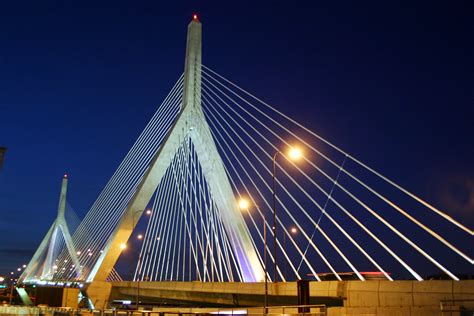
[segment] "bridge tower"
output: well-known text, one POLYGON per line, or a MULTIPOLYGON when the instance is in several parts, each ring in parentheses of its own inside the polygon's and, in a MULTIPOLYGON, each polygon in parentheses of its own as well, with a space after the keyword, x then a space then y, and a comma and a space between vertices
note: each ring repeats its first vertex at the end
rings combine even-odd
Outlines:
POLYGON ((98 308, 105 306, 110 286, 105 281, 112 270, 122 251, 120 246, 127 242, 147 205, 170 165, 180 145, 188 137, 193 143, 202 168, 204 177, 209 185, 212 196, 220 212, 225 229, 235 247, 236 258, 241 268, 243 280, 247 282, 263 281, 264 275, 262 267, 252 243, 250 233, 239 209, 223 164, 201 106, 201 93, 202 25, 195 14, 188 26, 184 74, 183 103, 179 115, 156 153, 126 209, 117 227, 110 237, 102 254, 86 280, 90 283, 87 289, 87 293, 93 305, 98 308))
POLYGON ((46 235, 19 279, 19 283, 31 281, 35 279, 46 280, 52 279, 54 272, 54 253, 61 233, 64 240, 67 250, 72 261, 78 277, 81 275, 81 269, 76 252, 65 217, 66 201, 68 181, 68 177, 66 173, 63 177, 58 208, 58 213, 56 218, 46 235))

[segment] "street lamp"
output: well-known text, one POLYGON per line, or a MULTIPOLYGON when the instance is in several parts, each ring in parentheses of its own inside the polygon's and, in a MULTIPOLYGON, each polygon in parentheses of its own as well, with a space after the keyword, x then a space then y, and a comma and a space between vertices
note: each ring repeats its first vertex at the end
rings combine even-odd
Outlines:
POLYGON ((249 205, 249 204, 248 200, 247 200, 243 198, 241 200, 240 198, 239 205, 240 209, 248 209, 249 205))
MULTIPOLYGON (((299 148, 295 147, 291 147, 288 151, 287 155, 285 155, 278 149, 273 156, 273 161, 272 185, 273 205, 273 225, 272 230, 273 228, 274 244, 274 282, 277 282, 277 249, 276 218, 276 192, 275 188, 276 182, 276 159, 279 154, 284 155, 287 159, 292 160, 299 160, 302 156, 302 152, 299 148)), ((284 236, 285 238, 285 233, 284 236)))
MULTIPOLYGON (((265 286, 264 297, 264 308, 265 314, 267 314, 268 298, 268 285, 267 264, 267 232, 265 215, 266 214, 262 213, 263 219, 263 228, 264 250, 264 282, 265 286)), ((248 200, 244 198, 241 198, 238 203, 240 209, 243 210, 247 210, 247 212, 249 212, 248 207, 249 209, 250 204, 248 200)))

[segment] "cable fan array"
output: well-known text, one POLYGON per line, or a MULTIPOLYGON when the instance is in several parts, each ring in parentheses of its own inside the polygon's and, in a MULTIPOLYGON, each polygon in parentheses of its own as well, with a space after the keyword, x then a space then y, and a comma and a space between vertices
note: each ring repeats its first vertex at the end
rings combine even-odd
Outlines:
POLYGON ((100 194, 72 237, 81 267, 81 275, 77 277, 70 269, 69 265, 64 261, 67 253, 63 250, 58 259, 58 273, 55 274, 54 279, 59 280, 86 280, 94 266, 103 252, 108 239, 116 227, 121 217, 149 164, 181 109, 183 85, 183 76, 181 76, 175 84, 163 102, 158 108, 152 118, 138 138, 100 194))
MULTIPOLYGON (((260 263, 267 270, 269 280, 278 281, 312 278, 318 280, 331 279, 342 280, 347 271, 358 280, 366 280, 367 270, 387 279, 404 278, 425 279, 419 271, 439 271, 455 280, 459 279, 455 270, 464 269, 469 272, 474 262, 471 255, 472 230, 276 109, 207 67, 201 64, 201 102, 203 112, 222 161, 214 163, 222 163, 235 196, 235 204, 242 198, 249 201, 242 212, 260 263), (298 146, 304 154, 298 161, 291 160, 285 151, 298 146), (264 226, 268 232, 266 243, 263 232, 264 226)), ((202 168, 191 137, 185 135, 150 202, 152 210, 136 265, 134 280, 151 281, 242 281, 242 270, 236 257, 235 245, 222 221, 222 210, 217 207, 211 190, 203 175, 202 168)), ((73 240, 81 266, 81 279, 85 280, 103 252, 104 248, 154 156, 180 113, 182 104, 183 80, 181 76, 116 171, 73 235, 73 240)), ((67 254, 63 250, 58 257, 58 268, 54 278, 60 280, 77 279, 67 262, 67 254)))
POLYGON ((377 271, 388 280, 392 280, 391 272, 400 277, 412 277, 418 280, 424 279, 417 270, 432 271, 434 266, 454 280, 459 279, 447 266, 464 267, 468 272, 474 262, 465 239, 472 241, 473 231, 446 214, 366 165, 318 135, 202 64, 202 102, 204 111, 237 196, 245 196, 251 200, 253 207, 247 213, 249 226, 254 228, 252 233, 259 249, 263 249, 262 228, 265 224, 272 235, 267 245, 276 241, 276 249, 267 249, 272 263, 274 280, 301 279, 309 275, 320 281, 319 274, 331 274, 335 279, 343 280, 338 271, 351 271, 359 280, 365 280, 362 271, 377 271), (281 159, 276 161, 276 223, 272 223, 272 157, 281 152, 281 159), (293 146, 300 146, 305 153, 302 161, 294 162, 283 152, 293 146), (273 233, 272 226, 276 226, 276 239, 273 233))
MULTIPOLYGON (((58 270, 59 257, 61 253, 65 252, 61 259, 65 263, 69 263, 70 267, 69 268, 70 271, 75 271, 75 267, 66 246, 66 241, 64 237, 64 232, 58 231, 63 229, 57 226, 54 230, 48 243, 48 250, 43 254, 43 258, 39 258, 38 262, 42 262, 43 265, 37 267, 36 271, 30 271, 30 275, 34 276, 35 279, 40 279, 41 277, 54 278, 54 274, 56 274, 58 270)), ((66 207, 64 213, 65 222, 70 234, 74 233, 80 224, 80 219, 75 211, 70 204, 66 200, 66 207)), ((64 271, 67 268, 63 267, 64 271)))
POLYGON ((242 281, 242 273, 235 257, 233 242, 226 232, 217 207, 212 198, 212 193, 205 179, 191 138, 188 136, 183 140, 154 197, 152 212, 153 216, 149 222, 140 254, 134 280, 160 281, 167 280, 195 281, 242 281))
MULTIPOLYGON (((330 278, 342 280, 342 272, 349 271, 358 280, 365 280, 364 271, 375 271, 388 280, 407 277, 422 280, 423 276, 418 271, 433 271, 434 267, 455 280, 459 279, 448 265, 472 269, 473 259, 467 253, 468 245, 465 238, 472 240, 473 231, 361 162, 303 126, 202 64, 202 107, 236 197, 250 199, 250 206, 243 211, 262 265, 264 241, 262 230, 264 224, 270 234, 266 244, 269 261, 267 268, 269 279, 285 281, 310 277, 320 280, 330 278), (305 152, 302 161, 294 162, 283 152, 296 144, 305 152), (279 154, 276 166, 275 224, 273 219, 272 159, 279 154)), ((172 280, 229 281, 238 280, 239 267, 230 265, 227 271, 236 273, 222 273, 220 267, 231 261, 222 249, 232 254, 232 244, 226 249, 226 232, 218 229, 219 225, 209 219, 219 214, 209 199, 202 204, 195 202, 205 196, 212 200, 212 193, 188 171, 195 170, 198 159, 193 153, 189 143, 185 141, 177 155, 184 164, 173 163, 174 185, 161 184, 169 191, 160 191, 162 197, 155 199, 153 219, 149 222, 134 280, 172 280), (164 206, 177 195, 189 204, 170 209, 164 206), (204 190, 200 195, 196 195, 195 186, 204 190), (192 190, 179 190, 180 185, 186 188, 191 184, 192 190), (183 252, 179 254, 180 245, 183 252)))
MULTIPOLYGON (((47 250, 38 257, 36 261, 29 264, 24 275, 24 281, 28 282, 33 281, 41 283, 45 283, 52 280, 57 280, 57 275, 60 274, 67 273, 76 274, 80 267, 76 267, 73 259, 67 248, 65 237, 65 232, 58 231, 63 229, 61 227, 54 224, 51 229, 54 229, 49 240, 45 240, 47 243, 47 250), (62 260, 60 265, 60 260, 62 260)), ((64 215, 65 223, 70 234, 73 234, 77 229, 82 221, 67 200, 64 215)), ((113 268, 107 281, 122 281, 122 279, 118 272, 113 268)))

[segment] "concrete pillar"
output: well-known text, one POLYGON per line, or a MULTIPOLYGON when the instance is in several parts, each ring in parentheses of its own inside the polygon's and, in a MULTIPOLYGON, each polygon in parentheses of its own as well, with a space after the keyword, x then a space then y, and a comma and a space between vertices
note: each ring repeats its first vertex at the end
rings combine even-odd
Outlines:
POLYGON ((95 266, 89 274, 87 282, 105 281, 119 257, 121 252, 120 245, 127 242, 134 228, 173 159, 177 150, 186 138, 190 137, 195 147, 204 175, 211 189, 212 196, 221 213, 226 230, 236 247, 236 257, 242 269, 244 281, 263 281, 263 271, 252 243, 248 229, 239 210, 222 162, 201 108, 201 54, 202 26, 196 16, 188 26, 184 79, 183 104, 181 111, 149 166, 114 232, 112 233, 95 266))
MULTIPOLYGON (((298 305, 309 305, 310 303, 310 290, 309 281, 307 280, 298 280, 297 283, 297 287, 298 305)), ((309 307, 299 307, 298 310, 299 313, 306 313, 310 312, 310 311, 309 307)))
POLYGON ((108 308, 110 294, 111 292, 112 286, 109 282, 101 281, 95 281, 88 285, 86 289, 87 296, 95 309, 104 309, 108 308))

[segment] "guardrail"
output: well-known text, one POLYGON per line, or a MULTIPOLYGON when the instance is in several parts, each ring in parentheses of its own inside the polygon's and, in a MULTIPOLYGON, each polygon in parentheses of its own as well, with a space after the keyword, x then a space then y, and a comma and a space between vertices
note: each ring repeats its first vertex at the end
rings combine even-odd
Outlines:
POLYGON ((441 315, 445 316, 450 315, 461 315, 464 313, 473 313, 474 315, 474 299, 447 299, 445 300, 440 300, 440 309, 441 315))
POLYGON ((300 305, 278 306, 268 306, 265 311, 264 307, 235 308, 227 309, 223 308, 219 309, 215 312, 208 313, 211 315, 236 315, 240 314, 249 315, 306 315, 323 316, 327 315, 327 309, 326 305, 319 304, 317 305, 300 305))
POLYGON ((132 310, 110 309, 101 310, 89 309, 78 309, 62 307, 40 307, 18 306, 0 306, 0 315, 28 315, 77 316, 158 316, 175 315, 184 316, 188 315, 192 316, 209 315, 276 315, 295 315, 318 316, 323 316, 327 315, 327 309, 326 305, 291 305, 289 306, 268 306, 265 311, 265 307, 226 308, 207 308, 206 311, 190 311, 170 310, 170 308, 156 308, 153 310, 132 310))

